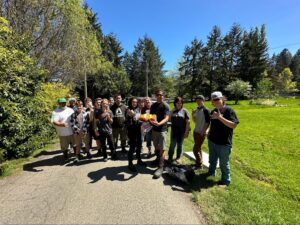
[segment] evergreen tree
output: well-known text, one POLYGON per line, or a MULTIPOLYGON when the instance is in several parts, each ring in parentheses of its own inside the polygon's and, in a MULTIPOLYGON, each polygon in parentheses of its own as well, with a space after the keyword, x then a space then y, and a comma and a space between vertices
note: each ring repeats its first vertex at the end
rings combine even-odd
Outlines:
POLYGON ((208 78, 209 82, 209 90, 210 94, 213 90, 219 89, 219 88, 222 84, 223 83, 219 80, 222 76, 222 66, 223 50, 223 46, 220 27, 214 26, 211 31, 207 38, 206 53, 206 59, 209 66, 208 78))
POLYGON ((300 48, 293 57, 291 62, 291 66, 290 67, 293 74, 293 81, 297 82, 297 89, 300 90, 300 48))
POLYGON ((292 60, 292 55, 289 51, 289 50, 285 48, 285 49, 282 50, 279 54, 276 59, 276 70, 279 74, 284 68, 290 67, 292 60))
POLYGON ((145 35, 143 39, 139 39, 136 45, 135 45, 133 53, 129 57, 129 54, 125 54, 123 64, 132 84, 131 91, 132 94, 138 96, 145 96, 148 88, 148 95, 154 93, 157 88, 164 88, 163 79, 164 78, 162 69, 164 65, 164 61, 162 61, 161 56, 157 47, 155 47, 154 41, 145 35))
POLYGON ((265 30, 265 26, 262 25, 260 30, 256 27, 255 29, 251 29, 250 32, 244 32, 243 37, 243 41, 240 53, 238 67, 239 72, 239 76, 245 81, 249 81, 252 86, 256 88, 256 84, 263 78, 263 73, 267 70, 268 66, 268 55, 267 50, 268 50, 265 30))

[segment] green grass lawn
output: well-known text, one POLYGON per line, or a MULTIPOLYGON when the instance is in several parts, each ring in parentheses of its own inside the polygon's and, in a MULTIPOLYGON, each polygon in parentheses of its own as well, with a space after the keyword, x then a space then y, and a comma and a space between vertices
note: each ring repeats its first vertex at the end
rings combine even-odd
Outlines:
MULTIPOLYGON (((216 178, 205 178, 202 174, 207 171, 198 171, 197 176, 193 185, 193 194, 195 200, 206 215, 210 223, 215 224, 300 224, 300 131, 299 127, 300 123, 300 99, 290 98, 292 99, 276 99, 276 102, 286 106, 261 106, 249 105, 248 101, 241 101, 239 105, 231 105, 232 101, 227 104, 234 108, 240 121, 240 123, 234 131, 233 148, 231 156, 231 161, 232 183, 228 188, 221 188, 213 184, 220 178, 220 171, 216 178)), ((192 151, 193 142, 192 134, 184 143, 184 151, 192 151)), ((191 111, 196 108, 196 103, 187 103, 183 106, 191 111)), ((212 109, 211 102, 206 102, 206 106, 212 109)), ((204 142, 204 151, 207 151, 207 141, 204 142)), ((193 128, 195 124, 191 123, 193 128)))

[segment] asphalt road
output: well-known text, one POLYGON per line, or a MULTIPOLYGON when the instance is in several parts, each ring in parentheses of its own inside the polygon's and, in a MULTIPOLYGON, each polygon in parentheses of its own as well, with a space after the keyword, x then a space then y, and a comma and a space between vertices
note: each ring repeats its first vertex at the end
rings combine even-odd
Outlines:
POLYGON ((147 167, 137 167, 138 173, 128 172, 126 156, 119 153, 121 160, 104 162, 101 157, 82 161, 79 165, 67 164, 62 163, 62 155, 57 149, 46 151, 32 162, 25 165, 22 172, 14 176, 0 180, 0 224, 208 224, 199 209, 191 200, 192 195, 188 186, 181 184, 164 174, 160 179, 151 179, 155 168, 147 167))

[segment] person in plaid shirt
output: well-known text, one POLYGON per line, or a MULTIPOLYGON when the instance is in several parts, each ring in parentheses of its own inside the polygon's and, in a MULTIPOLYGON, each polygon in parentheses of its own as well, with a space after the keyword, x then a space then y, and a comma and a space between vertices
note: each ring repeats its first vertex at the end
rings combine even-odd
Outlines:
POLYGON ((80 158, 80 147, 81 141, 84 141, 85 145, 85 149, 87 154, 88 159, 89 158, 93 157, 92 156, 90 152, 90 142, 89 125, 90 127, 89 118, 89 114, 83 110, 83 102, 81 101, 77 101, 77 108, 75 112, 71 115, 71 127, 73 131, 75 144, 76 144, 76 154, 74 162, 75 163, 79 162, 80 158))

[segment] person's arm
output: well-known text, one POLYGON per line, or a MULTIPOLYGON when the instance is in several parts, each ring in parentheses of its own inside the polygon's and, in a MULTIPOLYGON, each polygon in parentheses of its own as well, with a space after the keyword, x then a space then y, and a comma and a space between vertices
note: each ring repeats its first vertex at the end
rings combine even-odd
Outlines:
POLYGON ((223 116, 220 112, 218 108, 218 110, 214 112, 213 113, 211 116, 212 119, 217 119, 221 122, 226 126, 232 129, 236 128, 237 124, 236 123, 225 118, 223 116))
POLYGON ((159 122, 157 121, 151 121, 151 123, 155 126, 161 126, 168 122, 169 120, 169 115, 165 115, 164 119, 159 122))

